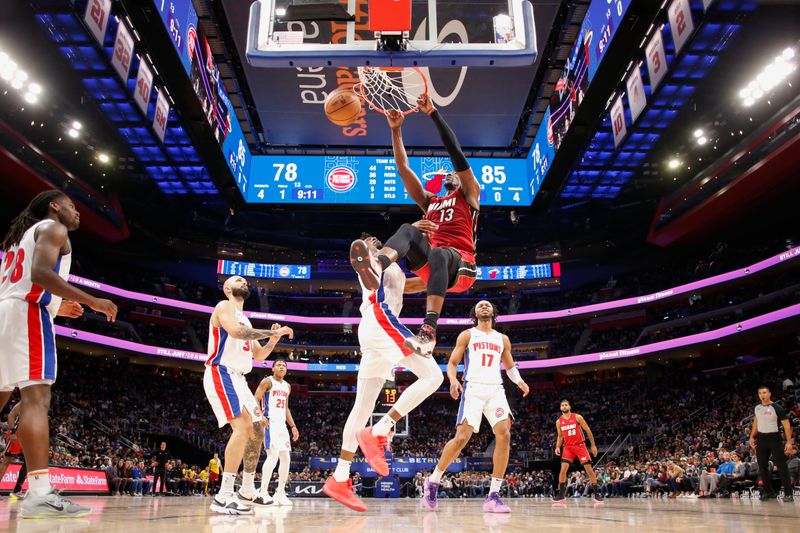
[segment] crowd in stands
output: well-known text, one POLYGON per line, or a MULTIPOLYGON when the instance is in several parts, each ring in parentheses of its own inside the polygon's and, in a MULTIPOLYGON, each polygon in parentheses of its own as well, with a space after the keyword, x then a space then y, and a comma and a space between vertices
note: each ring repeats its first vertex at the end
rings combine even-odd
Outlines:
MULTIPOLYGON (((630 434, 616 457, 604 457, 599 470, 602 491, 609 496, 648 495, 717 495, 732 490, 736 476, 752 480, 754 460, 747 441, 757 386, 763 382, 773 386, 775 400, 784 403, 794 427, 800 427, 800 359, 777 357, 768 361, 712 372, 695 369, 693 361, 672 369, 650 370, 640 367, 562 377, 557 384, 530 376, 531 395, 523 400, 513 384, 505 385, 515 416, 512 432, 512 463, 517 467, 508 476, 507 495, 548 495, 552 485, 549 473, 525 468, 525 460, 553 460, 554 426, 561 397, 571 399, 574 409, 586 418, 601 449, 630 434), (714 476, 724 463, 732 462, 731 480, 714 476)), ((155 439, 163 435, 183 439, 210 453, 223 447, 230 430, 218 428, 203 393, 201 373, 130 364, 123 360, 95 358, 66 353, 61 356, 58 385, 53 390, 51 464, 61 466, 99 467, 108 470, 114 492, 145 495, 150 487, 146 477, 153 473, 152 452, 155 439)), ((290 374, 288 379, 299 386, 289 402, 302 439, 293 445, 293 456, 338 456, 342 429, 354 395, 321 391, 318 383, 290 374)), ((410 438, 394 437, 392 444, 394 455, 436 457, 453 433, 457 402, 442 394, 428 399, 410 415, 410 438)), ((176 458, 167 465, 167 488, 174 494, 204 494, 209 490, 207 465, 187 464, 176 458)), ((448 497, 470 496, 484 484, 486 474, 470 472, 449 477, 443 488, 448 497)), ((491 433, 486 426, 468 444, 463 456, 481 456, 491 446, 491 433)), ((580 472, 570 477, 570 495, 586 495, 587 480, 580 472)), ((296 480, 321 480, 328 473, 305 470, 294 474, 296 480)), ((401 389, 407 384, 405 378, 399 382, 401 389)))

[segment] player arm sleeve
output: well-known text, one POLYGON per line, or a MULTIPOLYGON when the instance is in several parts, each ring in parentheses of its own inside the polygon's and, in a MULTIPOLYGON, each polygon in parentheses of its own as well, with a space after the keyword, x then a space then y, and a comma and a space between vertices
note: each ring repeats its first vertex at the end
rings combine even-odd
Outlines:
POLYGON ((454 133, 438 111, 434 109, 430 115, 439 133, 441 139, 450 157, 456 172, 461 172, 469 169, 469 165, 464 155, 461 147, 454 133))
POLYGON ((507 375, 512 382, 518 385, 524 381, 522 379, 518 369, 515 365, 506 371, 507 375))

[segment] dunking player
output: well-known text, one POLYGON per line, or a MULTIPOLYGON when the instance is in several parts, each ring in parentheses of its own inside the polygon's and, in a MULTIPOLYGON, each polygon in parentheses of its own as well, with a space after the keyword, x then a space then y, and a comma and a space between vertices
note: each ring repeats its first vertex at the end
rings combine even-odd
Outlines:
POLYGON ((486 417, 495 435, 496 440, 493 458, 493 470, 489 493, 483 505, 484 512, 495 513, 510 513, 510 508, 498 497, 509 459, 511 418, 509 405, 504 390, 500 368, 501 361, 509 377, 527 397, 530 389, 521 377, 512 357, 510 340, 507 336, 495 330, 497 308, 488 301, 481 300, 469 311, 475 327, 461 332, 448 363, 447 373, 450 383, 450 394, 453 399, 461 399, 456 424, 456 435, 445 446, 439 461, 431 476, 424 483, 423 505, 430 511, 436 511, 439 484, 444 473, 452 461, 457 458, 474 433, 478 433, 482 418, 486 417), (463 358, 465 367, 463 388, 457 378, 457 367, 463 358))
MULTIPOLYGON (((443 381, 442 371, 433 359, 413 354, 404 344, 403 340, 413 334, 398 321, 404 294, 424 291, 424 282, 418 278, 407 279, 398 265, 392 264, 383 270, 377 289, 371 290, 362 285, 361 321, 358 328, 361 356, 355 402, 344 427, 342 447, 335 472, 326 481, 323 488, 325 494, 356 511, 366 512, 366 506, 354 493, 349 476, 354 454, 359 446, 371 467, 382 476, 390 474, 384 451, 388 436, 395 424, 437 390, 443 381), (393 408, 373 427, 365 427, 374 409, 375 403, 387 379, 392 379, 392 368, 399 364, 411 371, 419 378, 403 391, 393 408)), ((381 244, 376 238, 363 234, 362 241, 374 256, 381 244)))
POLYGON ((293 505, 285 493, 285 488, 289 474, 291 445, 287 422, 291 431, 291 441, 296 442, 299 438, 299 432, 290 411, 288 403, 291 390, 290 384, 284 380, 287 370, 287 364, 285 359, 280 358, 275 360, 272 369, 272 375, 263 379, 256 390, 255 397, 261 404, 267 424, 264 430, 264 448, 267 453, 267 459, 262 466, 262 478, 260 493, 255 501, 266 505, 271 504, 289 506, 293 505), (280 460, 278 485, 273 499, 269 494, 268 488, 274 469, 280 460))
POLYGON ((249 388, 244 376, 251 371, 253 359, 263 362, 283 335, 293 338, 292 328, 275 326, 270 330, 253 329, 249 320, 243 313, 243 305, 249 294, 247 281, 238 275, 225 280, 223 291, 227 299, 217 304, 210 319, 208 356, 203 382, 207 398, 212 407, 220 428, 229 423, 233 431, 226 447, 221 486, 210 507, 211 510, 222 514, 252 514, 252 508, 241 503, 234 493, 234 483, 240 465, 244 459, 243 492, 250 486, 255 493, 253 481, 261 447, 262 425, 262 411, 249 388), (270 338, 263 347, 257 340, 270 338))
POLYGON ((14 220, 0 247, 5 253, 0 269, 0 410, 7 403, 15 387, 19 387, 21 396, 20 421, 17 434, 29 472, 29 489, 19 514, 25 518, 70 517, 84 516, 90 512, 89 508, 76 505, 61 497, 50 484, 48 467, 49 445, 49 430, 48 415, 52 386, 56 379, 57 363, 53 317, 58 316, 77 318, 83 314, 82 303, 114 321, 118 309, 110 300, 95 298, 67 282, 71 263, 72 249, 68 233, 79 228, 80 216, 72 200, 61 191, 51 190, 38 194, 14 220))
POLYGON ((435 345, 437 321, 442 310, 446 292, 463 292, 470 288, 476 279, 475 252, 478 213, 480 208, 480 187, 453 132, 426 96, 420 99, 420 109, 430 115, 450 156, 455 172, 447 175, 444 180, 446 195, 437 197, 434 192, 424 190, 419 179, 409 166, 401 131, 405 115, 393 110, 387 111, 387 118, 392 131, 393 152, 397 168, 408 194, 426 214, 421 225, 403 224, 374 258, 362 240, 357 240, 351 245, 350 260, 364 286, 370 290, 376 290, 379 284, 381 272, 405 256, 407 267, 427 283, 426 317, 417 335, 405 339, 405 345, 419 355, 430 356, 435 345))
POLYGON ((567 481, 567 472, 572 462, 576 459, 583 465, 589 477, 592 489, 594 503, 603 503, 603 498, 598 489, 596 472, 592 469, 591 458, 584 442, 583 431, 587 435, 590 443, 592 456, 597 456, 597 450, 592 432, 585 420, 581 415, 571 412, 571 406, 568 400, 561 400, 560 409, 562 414, 556 422, 557 438, 555 449, 555 454, 561 456, 561 467, 559 475, 559 493, 552 498, 554 502, 562 502, 566 499, 567 481), (560 449, 563 441, 563 450, 560 449))

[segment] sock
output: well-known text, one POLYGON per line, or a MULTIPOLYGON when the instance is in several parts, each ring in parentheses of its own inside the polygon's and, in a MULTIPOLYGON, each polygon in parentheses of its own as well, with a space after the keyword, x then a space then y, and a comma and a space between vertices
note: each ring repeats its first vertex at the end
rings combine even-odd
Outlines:
POLYGON ((379 422, 374 425, 371 431, 373 436, 381 436, 385 437, 391 432, 394 427, 395 423, 393 419, 387 414, 382 417, 379 422))
POLYGON ((383 269, 384 270, 385 270, 391 265, 391 261, 387 256, 383 254, 378 254, 377 259, 381 265, 383 269))
POLYGON ((222 480, 218 494, 222 496, 229 496, 233 494, 236 475, 235 473, 224 472, 222 476, 222 480))
POLYGON ((267 457, 262 466, 262 474, 260 490, 262 497, 266 498, 270 495, 268 490, 272 475, 278 460, 276 452, 268 452, 267 457))
POLYGON ((567 484, 565 483, 560 483, 559 486, 559 493, 561 496, 565 496, 566 494, 567 488, 567 484))
POLYGON ((436 330, 439 317, 439 313, 431 311, 427 311, 424 319, 423 324, 428 325, 436 330))
POLYGON ((490 494, 493 493, 499 493, 503 480, 502 478, 491 477, 490 492, 489 490, 490 494))
POLYGON ((242 485, 240 489, 240 492, 247 496, 251 496, 255 491, 255 487, 254 483, 255 473, 243 472, 242 479, 242 485))
POLYGON ((51 487, 49 480, 49 469, 42 469, 28 473, 29 487, 30 491, 35 495, 42 495, 46 494, 50 491, 51 487))
POLYGON ((445 473, 437 468, 439 467, 435 468, 432 474, 430 475, 429 480, 432 483, 440 483, 442 476, 445 473))
POLYGON ((336 482, 344 482, 349 478, 350 470, 352 462, 340 458, 337 463, 337 466, 333 474, 333 477, 336 482))

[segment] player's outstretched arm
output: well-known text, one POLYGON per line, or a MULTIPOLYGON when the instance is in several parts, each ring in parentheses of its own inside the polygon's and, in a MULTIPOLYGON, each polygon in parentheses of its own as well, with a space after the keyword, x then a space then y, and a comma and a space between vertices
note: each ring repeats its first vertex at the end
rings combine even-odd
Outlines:
POLYGON ((471 336, 469 330, 465 330, 460 333, 455 346, 448 361, 447 374, 450 384, 450 394, 452 398, 457 400, 463 392, 463 388, 461 384, 458 380, 457 371, 458 364, 462 361, 471 336))
POLYGON ((558 420, 556 420, 555 426, 556 424, 557 437, 554 451, 555 455, 560 456, 563 439, 562 431, 558 420))
POLYGON ((37 227, 36 240, 32 261, 31 281, 45 290, 64 299, 87 305, 94 310, 105 315, 109 321, 114 321, 117 313, 117 306, 109 300, 94 297, 63 280, 54 270, 61 252, 68 242, 68 229, 58 221, 37 227))
POLYGON ((404 115, 398 111, 394 110, 389 110, 386 115, 391 131, 394 160, 404 186, 409 195, 420 208, 426 213, 429 201, 432 194, 424 190, 418 177, 409 166, 408 157, 403 143, 401 127, 404 121, 404 115))
POLYGON ((291 328, 284 326, 274 330, 263 330, 253 328, 239 324, 235 314, 235 309, 233 305, 230 301, 224 301, 217 304, 214 313, 216 314, 220 324, 231 337, 243 340, 260 340, 276 336, 279 338, 285 335, 292 339, 293 337, 293 331, 291 328))
POLYGON ((434 106, 427 95, 422 95, 418 101, 419 109, 431 117, 439 133, 441 139, 449 155, 455 171, 461 182, 461 188, 467 201, 474 209, 479 210, 480 206, 480 186, 472 170, 454 133, 442 116, 434 106))
MULTIPOLYGON (((282 337, 283 336, 274 336, 269 338, 268 342, 264 345, 262 345, 256 341, 253 347, 253 358, 258 361, 263 361, 267 359, 274 349, 282 337)), ((271 326, 271 330, 274 331, 281 328, 280 324, 275 323, 271 326)))
POLYGON ((511 350, 511 344, 508 336, 504 334, 503 337, 504 346, 501 358, 502 363, 506 370, 507 376, 520 388, 525 398, 529 393, 529 387, 522 378, 515 364, 511 350))
POLYGON ((590 443, 591 451, 592 455, 596 457, 598 452, 593 435, 588 425, 588 424, 582 416, 578 414, 576 416, 577 423, 578 422, 586 435, 590 443))

